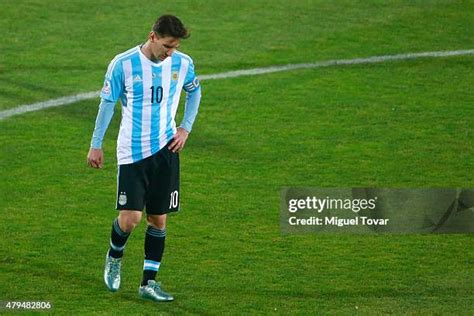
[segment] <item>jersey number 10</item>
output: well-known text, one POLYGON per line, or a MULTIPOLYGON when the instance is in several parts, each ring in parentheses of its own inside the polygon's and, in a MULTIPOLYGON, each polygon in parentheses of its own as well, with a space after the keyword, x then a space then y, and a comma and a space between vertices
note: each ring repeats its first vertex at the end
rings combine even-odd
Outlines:
POLYGON ((151 103, 161 103, 163 96, 163 89, 161 86, 157 86, 156 89, 154 85, 150 87, 151 91, 151 103))

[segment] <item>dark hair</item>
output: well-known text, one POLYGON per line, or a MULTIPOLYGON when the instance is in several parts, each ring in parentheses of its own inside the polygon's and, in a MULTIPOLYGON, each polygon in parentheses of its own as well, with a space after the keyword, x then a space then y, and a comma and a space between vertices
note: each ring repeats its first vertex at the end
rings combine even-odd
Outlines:
POLYGON ((168 36, 176 38, 180 38, 185 39, 189 37, 190 35, 187 30, 183 24, 176 16, 170 15, 161 15, 156 21, 153 26, 153 31, 159 35, 164 37, 168 36))

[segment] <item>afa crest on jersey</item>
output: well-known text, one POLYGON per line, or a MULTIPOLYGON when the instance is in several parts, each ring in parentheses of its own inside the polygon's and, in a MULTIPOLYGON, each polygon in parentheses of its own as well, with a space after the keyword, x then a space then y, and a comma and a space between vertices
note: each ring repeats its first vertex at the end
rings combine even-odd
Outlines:
POLYGON ((172 80, 176 81, 177 79, 178 81, 178 72, 174 71, 172 74, 172 80))

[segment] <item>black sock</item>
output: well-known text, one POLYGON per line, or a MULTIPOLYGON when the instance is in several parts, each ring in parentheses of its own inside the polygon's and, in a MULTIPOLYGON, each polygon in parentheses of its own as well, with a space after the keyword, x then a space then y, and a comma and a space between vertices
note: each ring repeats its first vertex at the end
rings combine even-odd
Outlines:
POLYGON ((166 230, 161 230, 150 225, 147 228, 145 236, 145 255, 143 277, 142 281, 142 285, 147 285, 149 280, 154 280, 159 269, 161 262, 165 244, 166 230))
POLYGON ((116 218, 113 223, 110 242, 109 255, 110 256, 114 258, 121 258, 123 255, 123 251, 125 247, 127 240, 130 235, 129 233, 125 233, 120 227, 118 223, 118 218, 116 218))

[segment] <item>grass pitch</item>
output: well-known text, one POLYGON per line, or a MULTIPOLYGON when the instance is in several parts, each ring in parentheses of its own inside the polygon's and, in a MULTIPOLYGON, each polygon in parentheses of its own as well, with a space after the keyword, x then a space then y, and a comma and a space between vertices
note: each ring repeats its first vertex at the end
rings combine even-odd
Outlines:
MULTIPOLYGON (((473 258, 471 235, 281 235, 279 229, 279 189, 284 186, 347 187, 473 187, 473 133, 472 56, 467 56, 316 69, 203 82, 203 99, 198 118, 182 157, 182 211, 169 219, 167 245, 159 278, 176 299, 174 303, 158 305, 140 300, 136 293, 142 270, 144 225, 137 228, 129 241, 124 259, 123 282, 119 293, 108 293, 102 281, 103 263, 112 221, 115 190, 115 143, 119 120, 119 108, 105 138, 106 164, 102 171, 87 169, 85 161, 99 100, 82 101, 74 105, 31 113, 1 121, 1 181, 0 300, 51 301, 53 312, 79 314, 364 314, 392 313, 397 314, 466 314, 473 309, 473 258)), ((271 11, 263 0, 244 4, 221 1, 170 2, 124 1, 113 5, 104 1, 7 1, 1 4, 0 25, 5 34, 1 41, 0 68, 0 109, 76 93, 99 90, 108 63, 115 54, 143 41, 155 17, 164 12, 176 13, 190 26, 193 36, 182 44, 182 50, 193 57, 199 74, 281 64, 414 52, 474 48, 474 4, 464 1, 273 1, 271 11)))

